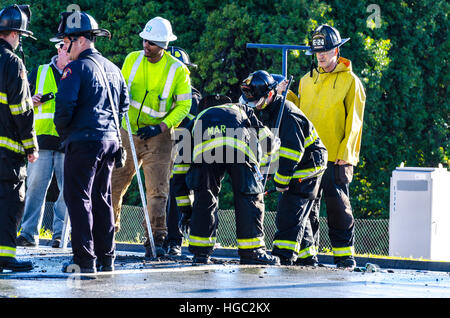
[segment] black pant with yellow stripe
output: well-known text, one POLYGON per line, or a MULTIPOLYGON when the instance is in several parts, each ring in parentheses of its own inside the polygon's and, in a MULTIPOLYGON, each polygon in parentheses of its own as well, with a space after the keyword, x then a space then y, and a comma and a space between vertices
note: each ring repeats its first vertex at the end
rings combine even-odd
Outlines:
POLYGON ((4 181, 0 180, 0 261, 6 261, 16 256, 16 244, 17 230, 23 215, 25 203, 25 181, 4 181))
POLYGON ((277 230, 274 237, 272 254, 278 256, 282 259, 291 261, 295 261, 306 249, 314 246, 313 241, 309 236, 313 234, 310 229, 308 232, 308 218, 314 206, 315 199, 319 188, 321 176, 308 179, 300 182, 296 179, 290 180, 289 189, 281 194, 278 203, 276 222, 277 230), (304 246, 300 244, 306 234, 308 240, 311 244, 304 246))
MULTIPOLYGON (((328 229, 334 257, 334 263, 339 262, 340 258, 354 256, 354 219, 350 202, 349 189, 349 184, 351 181, 353 173, 353 167, 349 165, 341 166, 336 165, 332 162, 328 162, 326 170, 322 178, 318 195, 315 201, 314 206, 310 215, 310 224, 313 226, 311 232, 313 237, 314 245, 318 246, 319 242, 319 223, 318 223, 321 200, 323 197, 326 205, 328 229)), ((311 245, 311 241, 306 240, 302 241, 302 246, 306 246, 311 245)))
POLYGON ((240 256, 250 255, 253 250, 264 247, 263 220, 264 207, 263 196, 263 188, 256 171, 256 167, 247 163, 238 164, 216 163, 209 164, 193 164, 187 175, 186 180, 189 188, 194 190, 194 199, 190 226, 189 251, 195 255, 202 256, 211 255, 215 246, 217 235, 217 227, 219 222, 218 209, 219 205, 218 198, 221 187, 221 183, 226 173, 230 176, 233 193, 236 219, 236 232, 238 247, 238 252, 240 256))

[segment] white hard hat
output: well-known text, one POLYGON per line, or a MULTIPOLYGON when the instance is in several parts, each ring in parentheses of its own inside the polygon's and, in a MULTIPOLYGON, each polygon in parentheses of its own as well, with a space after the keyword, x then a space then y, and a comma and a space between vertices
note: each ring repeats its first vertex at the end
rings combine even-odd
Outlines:
POLYGON ((167 20, 160 17, 156 17, 148 21, 143 31, 138 35, 144 39, 149 41, 158 42, 167 42, 176 40, 177 38, 172 32, 172 28, 171 23, 167 20))

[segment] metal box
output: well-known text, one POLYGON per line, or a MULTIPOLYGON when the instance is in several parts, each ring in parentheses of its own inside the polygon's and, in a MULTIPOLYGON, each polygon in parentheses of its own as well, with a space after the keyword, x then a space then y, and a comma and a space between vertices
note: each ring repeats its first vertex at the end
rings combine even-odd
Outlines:
POLYGON ((403 167, 403 165, 393 171, 390 184, 390 208, 389 231, 389 255, 393 256, 419 258, 438 261, 450 261, 450 172, 441 166, 437 168, 403 167))

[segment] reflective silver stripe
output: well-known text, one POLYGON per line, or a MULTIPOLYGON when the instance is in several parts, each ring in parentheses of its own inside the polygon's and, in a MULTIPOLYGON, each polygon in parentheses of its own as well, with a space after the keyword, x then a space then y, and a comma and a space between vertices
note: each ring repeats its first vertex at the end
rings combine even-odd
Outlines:
POLYGON ((34 116, 35 120, 46 119, 54 119, 54 113, 39 113, 34 116))
POLYGON ((298 242, 285 240, 275 240, 273 243, 273 245, 280 249, 288 249, 298 252, 300 245, 298 242))
POLYGON ((13 140, 6 137, 0 137, 0 146, 2 146, 6 148, 15 152, 23 154, 24 152, 24 147, 20 144, 13 140))
POLYGON ((4 93, 0 93, 0 103, 7 104, 8 104, 7 97, 8 96, 4 93))
POLYGON ((332 248, 334 257, 335 256, 350 256, 354 255, 354 247, 352 246, 348 246, 350 247, 346 247, 338 248, 334 247, 332 248))
POLYGON ((311 256, 315 256, 317 254, 315 246, 311 246, 299 251, 298 254, 298 258, 302 258, 300 259, 306 258, 311 256))
POLYGON ((188 100, 192 99, 192 93, 187 93, 185 94, 175 95, 174 98, 176 101, 181 101, 188 100))
POLYGON ((189 196, 179 196, 181 197, 176 197, 176 200, 177 206, 190 206, 191 204, 191 202, 189 196))
POLYGON ((189 244, 195 246, 203 246, 205 247, 214 246, 216 241, 216 237, 212 237, 204 238, 206 237, 201 237, 190 235, 189 238, 189 244))
POLYGON ((0 257, 15 257, 16 255, 16 248, 7 246, 0 246, 0 257))
POLYGON ((244 239, 237 239, 238 244, 238 248, 243 249, 252 249, 261 247, 265 246, 264 241, 265 240, 261 237, 256 237, 258 238, 244 239))
POLYGON ((38 87, 38 94, 43 94, 44 89, 45 81, 50 64, 44 64, 40 73, 40 75, 38 87))
MULTIPOLYGON (((137 72, 137 70, 144 56, 144 51, 141 51, 138 57, 134 63, 131 70, 130 75, 128 79, 128 90, 130 98, 131 100, 131 85, 137 72)), ((139 105, 140 107, 140 104, 139 105)))
MULTIPOLYGON (((143 105, 142 108, 142 112, 143 112, 155 118, 161 118, 165 116, 166 116, 167 112, 158 112, 154 110, 147 106, 143 105)), ((130 100, 130 105, 135 108, 139 110, 142 104, 134 100, 130 100)))
POLYGON ((190 167, 190 165, 188 164, 182 164, 178 165, 174 165, 173 172, 175 174, 186 174, 190 167))
MULTIPOLYGON (((44 90, 45 81, 50 64, 44 64, 40 73, 39 83, 38 85, 38 89, 37 93, 39 94, 43 94, 44 90)), ((42 106, 43 106, 42 104, 38 106, 38 114, 42 114, 42 106)))
POLYGON ((167 99, 169 96, 170 91, 172 86, 176 71, 181 65, 181 63, 179 62, 174 62, 176 63, 172 64, 169 70, 165 85, 163 91, 163 92, 160 97, 161 98, 159 111, 161 112, 165 112, 166 110, 167 99))

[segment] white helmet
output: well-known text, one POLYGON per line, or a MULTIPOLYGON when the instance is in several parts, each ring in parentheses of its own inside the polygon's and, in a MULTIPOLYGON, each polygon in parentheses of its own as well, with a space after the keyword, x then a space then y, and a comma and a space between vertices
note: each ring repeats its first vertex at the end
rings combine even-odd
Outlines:
POLYGON ((148 21, 143 31, 139 35, 144 39, 153 42, 159 45, 160 43, 162 47, 167 48, 168 42, 176 40, 177 38, 172 32, 172 27, 169 21, 160 17, 156 17, 148 21))

